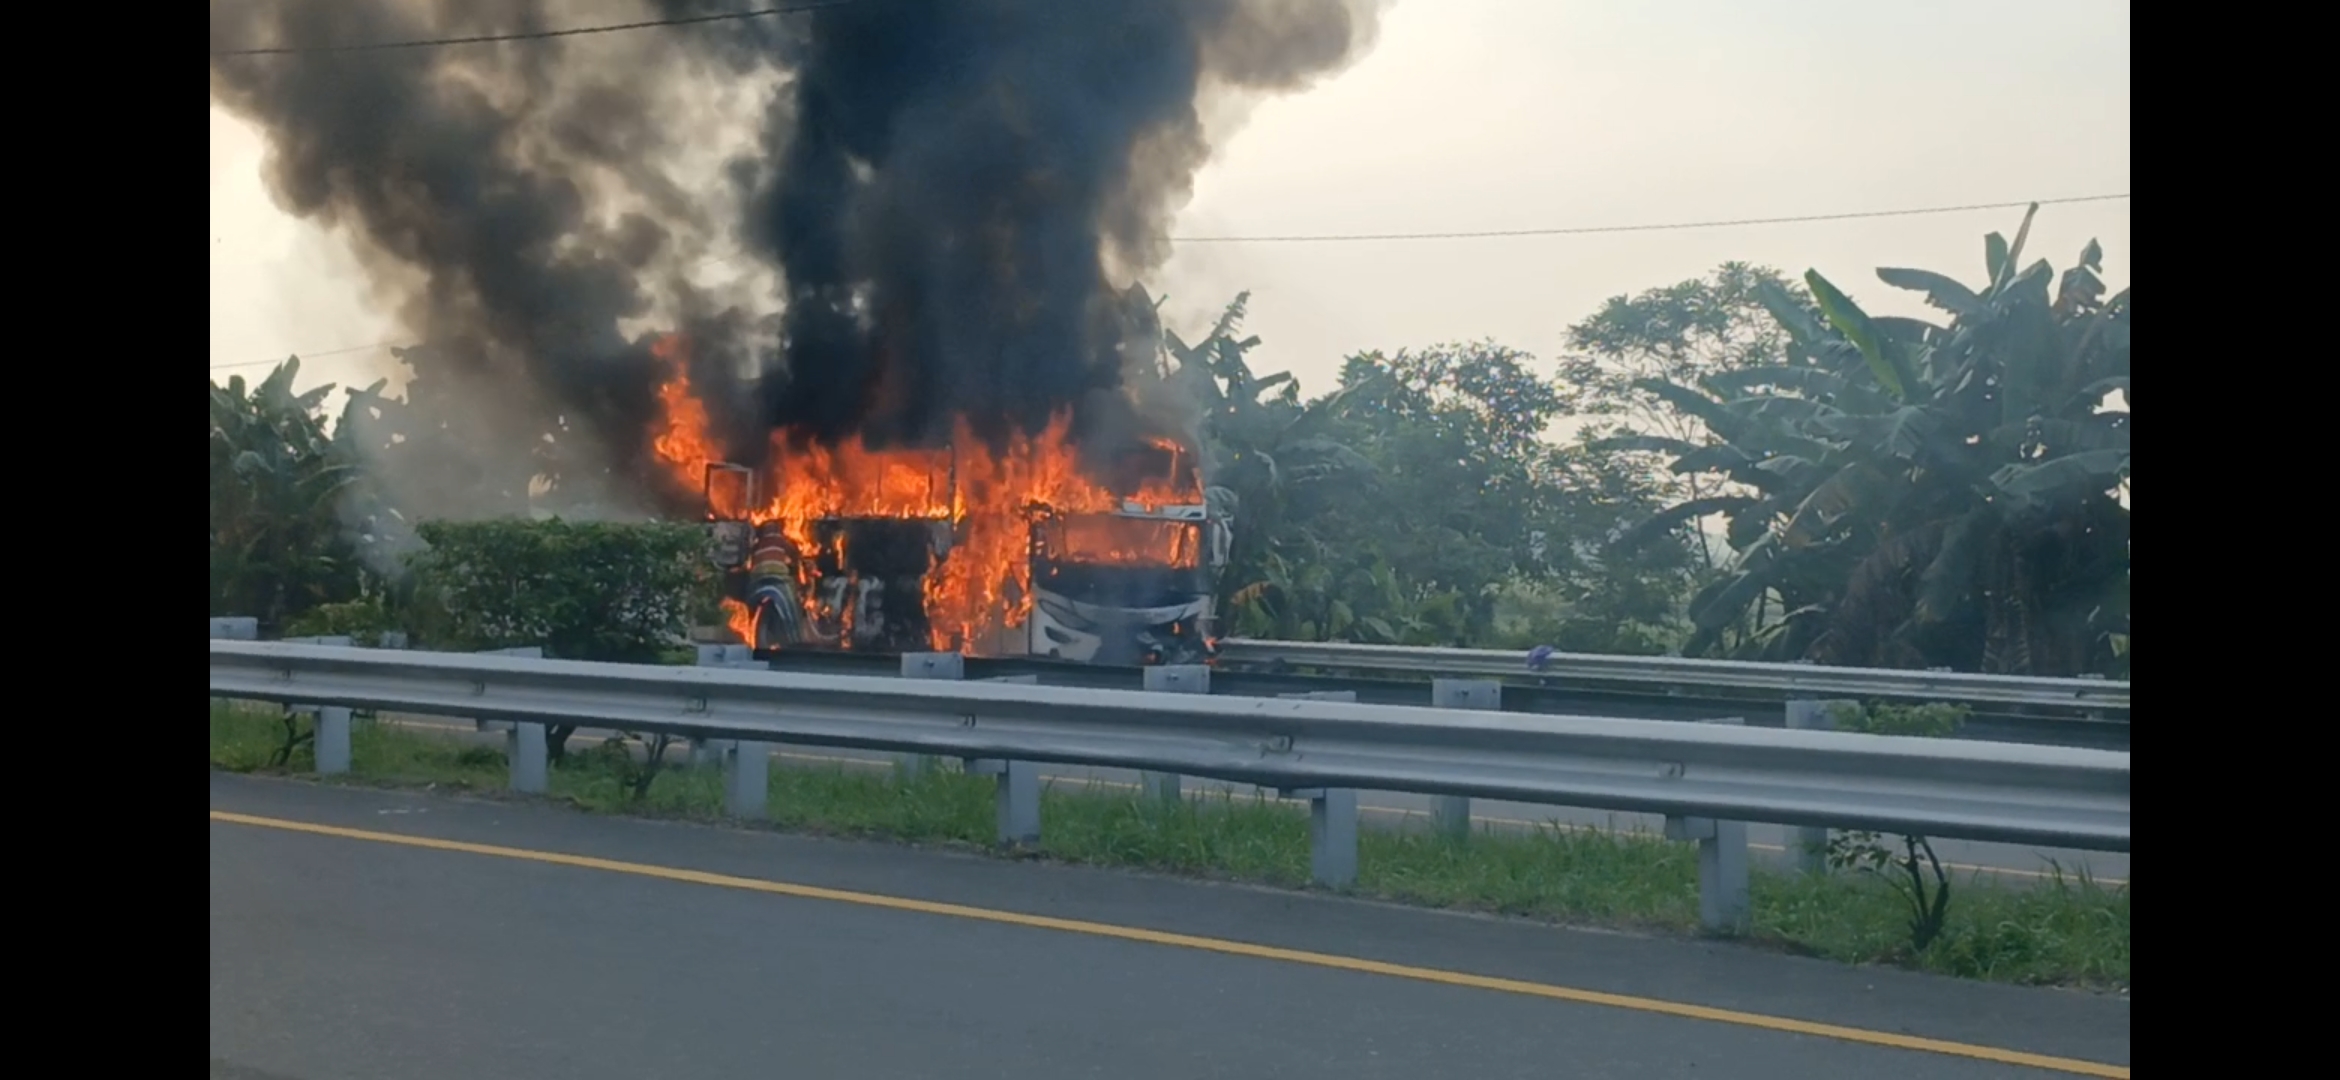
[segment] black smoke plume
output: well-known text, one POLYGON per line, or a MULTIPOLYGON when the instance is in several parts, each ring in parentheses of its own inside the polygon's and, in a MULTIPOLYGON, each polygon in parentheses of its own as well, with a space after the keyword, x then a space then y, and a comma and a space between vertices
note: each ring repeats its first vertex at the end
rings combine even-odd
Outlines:
MULTIPOLYGON (((1208 155, 1200 104, 1302 87, 1344 65, 1371 40, 1380 0, 861 0, 795 15, 524 42, 213 59, 212 100, 262 129, 271 150, 265 173, 280 206, 346 234, 380 295, 427 348, 407 355, 439 412, 424 425, 480 460, 542 460, 557 445, 561 483, 640 493, 661 487, 647 461, 664 369, 647 352, 651 331, 681 328, 691 337, 692 377, 737 459, 759 460, 777 428, 823 442, 857 434, 880 444, 941 442, 963 417, 986 439, 1035 430, 1066 408, 1089 434, 1128 425, 1119 279, 1138 278, 1168 254, 1163 231, 1208 155), (709 293, 691 270, 732 245, 764 261, 781 294, 750 302, 709 293), (669 164, 695 156, 723 183, 692 188, 669 164), (758 103, 725 111, 720 98, 752 91, 758 103), (777 338, 749 309, 780 312, 777 338)), ((505 0, 225 0, 212 6, 213 49, 329 46, 549 29, 726 11, 733 0, 582 3, 505 0)), ((432 491, 427 512, 461 512, 455 493, 432 491)))

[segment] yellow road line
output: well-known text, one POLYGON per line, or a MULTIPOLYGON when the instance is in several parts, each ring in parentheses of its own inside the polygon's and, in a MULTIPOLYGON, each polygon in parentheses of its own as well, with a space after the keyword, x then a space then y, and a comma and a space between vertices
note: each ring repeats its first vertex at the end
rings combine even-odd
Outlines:
MULTIPOLYGON (((1557 821, 1543 821, 1474 815, 1471 820, 1476 824, 1509 827, 1529 830, 1552 828, 1574 831, 1595 831, 1597 826, 1557 821)), ((2038 880, 2049 880, 2057 875, 2048 872, 1944 861, 1944 869, 1960 873, 2023 877, 2038 880)), ((792 752, 774 752, 773 757, 816 763, 891 769, 891 762, 860 758, 792 752)), ((1399 807, 1359 805, 1359 813, 1412 818, 1432 816, 1428 811, 1399 807)), ((469 734, 474 729, 460 725, 430 720, 381 720, 399 726, 435 729, 469 734)), ((1059 778, 1091 786, 1132 792, 1144 790, 1141 785, 1124 781, 1068 777, 1059 778)), ((1786 853, 1786 846, 1751 841, 1748 846, 1755 850, 1786 853)), ((2129 883, 2124 879, 2096 878, 2096 884, 2107 887, 2123 887, 2129 883)), ((1296 806, 1301 800, 1276 799, 1296 806)))
POLYGON ((2129 1067, 1656 999, 1104 923, 1061 918, 568 854, 358 829, 212 810, 211 821, 293 832, 609 872, 656 879, 1047 930, 1209 952, 1650 1013, 1787 1033, 2098 1077, 2129 1078, 2129 1067))

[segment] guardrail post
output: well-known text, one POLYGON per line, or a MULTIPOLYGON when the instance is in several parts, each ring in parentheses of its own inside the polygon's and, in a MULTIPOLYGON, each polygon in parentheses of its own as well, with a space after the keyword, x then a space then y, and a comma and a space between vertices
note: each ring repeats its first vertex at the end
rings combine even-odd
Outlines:
MULTIPOLYGON (((502 656, 531 659, 543 659, 544 653, 542 645, 480 650, 475 655, 502 656)), ((475 729, 481 732, 500 731, 509 733, 517 731, 516 725, 511 721, 475 719, 475 729)), ((507 737, 507 757, 516 761, 518 755, 512 737, 507 737)), ((544 737, 543 725, 537 725, 538 731, 537 736, 541 743, 544 737)))
MULTIPOLYGON (((478 731, 504 731, 509 784, 514 793, 543 794, 549 790, 549 754, 547 724, 531 722, 494 721, 481 719, 474 722, 478 731)), ((542 659, 544 654, 542 645, 479 650, 479 655, 542 659)))
MULTIPOLYGON (((509 783, 512 792, 524 794, 545 794, 549 789, 549 750, 548 725, 540 722, 474 720, 479 731, 504 731, 509 783)), ((480 655, 535 659, 544 658, 544 648, 540 645, 481 650, 480 655)))
POLYGON ((731 767, 725 777, 727 811, 732 817, 761 820, 768 817, 770 743, 734 739, 728 755, 731 767))
MULTIPOLYGON (((1316 883, 1337 887, 1353 883, 1357 873, 1357 808, 1355 791, 1344 789, 1300 789, 1279 793, 1286 798, 1307 798, 1310 804, 1311 876, 1316 883)), ((1308 691, 1278 694, 1281 699, 1356 703, 1356 691, 1308 691)))
MULTIPOLYGON (((295 708, 315 714, 313 746, 317 772, 321 775, 341 775, 351 770, 351 732, 352 710, 345 707, 302 705, 295 708)), ((344 647, 352 647, 352 639, 347 636, 318 636, 288 639, 291 643, 344 647)))
POLYGON ((351 770, 351 736, 352 710, 346 707, 329 706, 317 708, 314 746, 317 772, 321 775, 341 775, 351 770))
POLYGON ((1338 888, 1353 884, 1358 874, 1358 819, 1356 791, 1351 788, 1287 789, 1280 794, 1285 798, 1305 798, 1310 804, 1311 879, 1317 884, 1338 888))
MULTIPOLYGON (((1796 868, 1806 874, 1824 874, 1827 869, 1827 852, 1831 831, 1825 827, 1799 826, 1788 829, 1789 855, 1796 868)), ((1786 703, 1785 722, 1787 728, 1794 730, 1832 730, 1835 723, 1829 711, 1830 702, 1805 699, 1791 699, 1786 703)))
MULTIPOLYGON (((762 667, 754 662, 752 646, 741 644, 697 644, 695 648, 695 667, 762 667)), ((736 748, 736 740, 694 737, 690 741, 690 760, 694 767, 723 766, 736 748)))
POLYGON ((985 775, 996 777, 995 812, 998 844, 1008 848, 1036 847, 1041 836, 1040 779, 1036 763, 990 759, 974 759, 965 763, 969 775, 985 775))
MULTIPOLYGON (((1432 684, 1432 703, 1435 708, 1472 710, 1499 710, 1501 706, 1501 682, 1494 680, 1434 678, 1432 684)), ((1435 832, 1453 839, 1467 839, 1472 829, 1469 798, 1461 796, 1435 796, 1432 802, 1432 823, 1435 832)))
MULTIPOLYGON (((911 679, 935 679, 962 680, 965 676, 964 655, 954 652, 904 653, 900 659, 900 677, 911 679)), ((911 754, 896 754, 895 758, 898 775, 907 780, 923 775, 931 762, 926 756, 911 754)))
MULTIPOLYGON (((1210 694, 1210 668, 1202 665, 1162 665, 1143 668, 1143 689, 1149 692, 1210 694)), ((1180 776, 1172 773, 1143 772, 1141 778, 1143 789, 1153 799, 1169 805, 1178 805, 1182 797, 1180 776)))
POLYGON ((524 794, 544 794, 549 788, 549 770, 547 729, 546 724, 522 721, 512 724, 506 734, 509 783, 512 791, 524 794))
MULTIPOLYGON (((1664 835, 1670 840, 1695 840, 1698 844, 1700 919, 1703 929, 1720 933, 1744 933, 1751 919, 1747 834, 1745 822, 1719 821, 1711 818, 1667 816, 1664 835)), ((1742 717, 1703 721, 1716 724, 1743 725, 1742 717)))

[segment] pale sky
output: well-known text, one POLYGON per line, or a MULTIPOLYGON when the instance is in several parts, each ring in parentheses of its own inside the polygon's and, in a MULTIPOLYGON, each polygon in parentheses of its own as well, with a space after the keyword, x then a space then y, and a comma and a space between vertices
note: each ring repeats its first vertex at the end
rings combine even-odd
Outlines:
MULTIPOLYGON (((1903 0, 1397 0, 1370 55, 1312 91, 1260 104, 1204 170, 1174 236, 1432 232, 1613 226, 1886 210, 2128 192, 2130 184, 2129 5, 2102 0, 1911 2, 1903 0)), ((1490 337, 1550 361, 1566 328, 1610 297, 1695 277, 1729 259, 1768 264, 1794 275, 1815 267, 1874 312, 1928 315, 1914 297, 1876 282, 1876 266, 1915 266, 1977 281, 1986 231, 2014 232, 2019 208, 1915 217, 1603 235, 1454 240, 1185 245, 1148 283, 1179 330, 1198 331, 1239 290, 1253 291, 1248 329, 1264 339, 1254 365, 1295 371, 1311 392, 1326 389, 1346 354, 1490 337)), ((400 339, 395 325, 372 309, 338 239, 277 212, 259 179, 260 137, 214 109, 211 128, 211 363, 219 376, 268 370, 243 364, 303 353, 305 382, 366 383, 390 362, 378 349, 309 356, 400 339)), ((2091 237, 2103 242, 2109 286, 2129 284, 2129 201, 2042 207, 2025 253, 2065 269, 2091 237)))

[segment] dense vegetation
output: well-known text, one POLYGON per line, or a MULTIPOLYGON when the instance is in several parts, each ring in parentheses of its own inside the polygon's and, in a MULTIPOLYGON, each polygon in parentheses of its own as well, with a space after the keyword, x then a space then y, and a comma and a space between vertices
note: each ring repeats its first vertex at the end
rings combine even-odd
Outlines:
MULTIPOLYGON (((1979 285, 1918 269, 1880 269, 1884 283, 1920 292, 1948 317, 1941 323, 1867 315, 1817 271, 1797 281, 1760 267, 1729 263, 1705 277, 1614 299, 1567 330, 1556 366, 1492 341, 1347 357, 1337 385, 1312 398, 1289 373, 1258 373, 1259 339, 1242 334, 1247 297, 1193 343, 1166 331, 1165 350, 1206 398, 1212 477, 1238 507, 1236 544, 1220 597, 1229 632, 1257 636, 1753 657, 2019 673, 2128 675, 2128 295, 2105 296, 2095 244, 2059 275, 2045 260, 2021 263, 2029 219, 2011 242, 1993 233, 1979 285)), ((418 383, 403 402, 356 390, 332 425, 322 412, 331 387, 293 395, 297 359, 252 386, 239 377, 212 386, 212 613, 258 615, 273 633, 361 633, 398 627, 447 648, 542 642, 559 656, 644 658, 704 613, 701 563, 675 528, 517 524, 543 462, 437 461, 428 414, 442 396, 418 383), (406 474, 466 485, 481 522, 413 525, 398 514, 397 486, 368 471, 388 453, 412 458, 406 474), (619 564, 636 587, 620 596, 596 589, 619 564), (490 585, 509 603, 491 619, 480 614, 490 585)))

